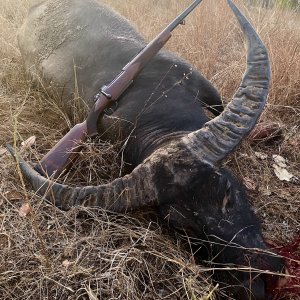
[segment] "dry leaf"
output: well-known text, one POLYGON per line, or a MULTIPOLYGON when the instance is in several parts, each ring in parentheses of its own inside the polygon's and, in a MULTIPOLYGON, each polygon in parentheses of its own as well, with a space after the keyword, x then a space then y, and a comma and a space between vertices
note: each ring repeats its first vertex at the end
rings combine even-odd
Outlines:
POLYGON ((29 148, 34 145, 36 141, 36 137, 34 136, 29 137, 27 140, 26 140, 21 143, 22 149, 29 148))
POLYGON ((264 160, 268 158, 268 155, 262 152, 254 152, 256 157, 257 157, 262 160, 264 160))
POLYGON ((279 155, 274 155, 272 156, 274 161, 276 164, 277 165, 282 168, 286 168, 287 167, 286 163, 286 159, 279 155))
POLYGON ((62 264, 63 267, 67 268, 74 264, 74 262, 72 262, 66 259, 66 260, 63 261, 62 264))
POLYGON ((260 141, 269 141, 273 139, 280 138, 282 135, 282 130, 281 126, 277 123, 271 122, 264 122, 266 123, 261 123, 257 124, 249 135, 248 138, 251 142, 260 141))
POLYGON ((249 155, 245 153, 240 153, 240 155, 239 153, 240 157, 245 158, 249 158, 249 155))
POLYGON ((293 136, 295 137, 290 137, 292 138, 288 139, 288 144, 294 147, 299 147, 300 143, 300 137, 299 137, 293 136))
POLYGON ((285 158, 279 155, 273 155, 273 159, 275 163, 275 164, 272 165, 274 169, 275 175, 282 181, 286 181, 290 182, 295 176, 287 171, 286 166, 287 168, 286 160, 285 158))
POLYGON ((7 149, 2 147, 0 147, 0 156, 4 155, 3 154, 7 153, 7 149))
POLYGON ((273 164, 274 171, 276 176, 282 181, 286 181, 290 182, 294 177, 294 175, 290 173, 284 168, 276 164, 273 164))
POLYGON ((10 201, 12 201, 23 200, 23 196, 20 192, 16 191, 9 191, 5 193, 6 198, 10 201))
POLYGON ((24 217, 28 215, 31 211, 32 210, 30 205, 29 203, 25 203, 20 207, 19 212, 19 216, 24 217))
POLYGON ((248 177, 244 177, 243 182, 244 180, 244 186, 245 184, 246 188, 250 190, 255 191, 257 186, 254 181, 250 178, 248 177))

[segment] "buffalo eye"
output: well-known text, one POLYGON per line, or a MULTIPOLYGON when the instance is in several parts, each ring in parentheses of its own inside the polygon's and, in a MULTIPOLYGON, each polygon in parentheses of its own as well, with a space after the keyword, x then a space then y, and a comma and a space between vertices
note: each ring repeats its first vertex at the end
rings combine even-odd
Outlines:
POLYGON ((231 182, 228 180, 227 180, 226 184, 226 188, 225 197, 226 195, 229 199, 231 196, 231 182))
POLYGON ((222 203, 222 213, 225 214, 226 212, 226 208, 230 201, 231 197, 231 184, 229 180, 227 180, 226 185, 226 189, 224 195, 224 197, 222 203))

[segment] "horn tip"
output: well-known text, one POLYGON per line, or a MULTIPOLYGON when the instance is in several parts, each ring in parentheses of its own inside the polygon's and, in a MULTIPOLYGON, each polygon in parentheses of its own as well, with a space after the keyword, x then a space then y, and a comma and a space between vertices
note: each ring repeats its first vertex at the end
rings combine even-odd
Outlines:
POLYGON ((227 0, 227 3, 231 6, 235 6, 233 2, 231 1, 233 0, 227 0))

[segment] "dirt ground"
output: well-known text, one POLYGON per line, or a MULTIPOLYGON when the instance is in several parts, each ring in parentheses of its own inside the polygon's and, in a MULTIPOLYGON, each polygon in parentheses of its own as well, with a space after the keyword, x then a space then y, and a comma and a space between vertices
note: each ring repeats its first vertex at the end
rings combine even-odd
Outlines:
MULTIPOLYGON (((0 299, 215 299, 214 292, 219 289, 210 279, 212 269, 195 264, 190 251, 181 245, 183 240, 157 225, 154 214, 147 212, 123 216, 100 210, 77 207, 65 213, 46 203, 31 190, 18 171, 14 162, 6 151, 6 142, 14 143, 27 161, 38 161, 68 129, 84 116, 80 115, 67 116, 53 98, 42 90, 37 90, 25 76, 17 43, 17 33, 28 11, 29 0, 1 0, 0 21, 0 236, 0 299)), ((272 83, 268 104, 260 122, 275 122, 280 129, 279 137, 256 141, 247 140, 224 162, 247 186, 251 203, 261 219, 265 238, 279 244, 289 244, 300 232, 300 14, 275 8, 268 10, 245 6, 241 1, 236 1, 254 25, 269 49, 272 66, 272 83)), ((190 16, 185 25, 177 30, 166 48, 176 52, 189 61, 217 87, 225 102, 229 100, 240 81, 244 70, 245 53, 242 36, 225 1, 203 1, 197 12, 190 16)), ((90 185, 105 183, 119 176, 122 161, 118 156, 118 146, 98 140, 87 143, 76 166, 63 179, 70 184, 90 185)), ((150 41, 190 1, 163 0, 134 0, 130 1, 106 0, 108 4, 132 21, 138 30, 150 41)), ((300 299, 299 295, 292 294, 285 299, 300 299)))

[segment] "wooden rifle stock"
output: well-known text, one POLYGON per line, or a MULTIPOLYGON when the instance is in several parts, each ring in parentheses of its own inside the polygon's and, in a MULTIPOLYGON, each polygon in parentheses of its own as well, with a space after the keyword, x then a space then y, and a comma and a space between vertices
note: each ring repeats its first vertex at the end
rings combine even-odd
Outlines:
POLYGON ((148 63, 166 43, 170 39, 172 31, 180 24, 182 24, 185 18, 202 0, 196 0, 178 16, 155 38, 124 67, 121 72, 109 85, 102 87, 100 92, 95 97, 95 103, 88 116, 85 121, 74 126, 39 162, 34 169, 43 175, 54 176, 56 179, 63 171, 68 169, 78 155, 78 153, 82 147, 82 143, 86 140, 87 136, 94 137, 98 134, 97 124, 100 117, 102 117, 104 110, 110 103, 117 100, 133 81, 148 63))
POLYGON ((65 170, 69 167, 77 156, 82 147, 82 143, 86 140, 87 136, 87 131, 86 120, 84 122, 77 124, 56 144, 42 159, 39 163, 35 165, 34 169, 43 175, 48 173, 48 176, 52 175, 56 178, 65 170))

